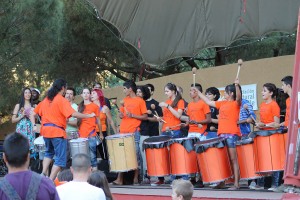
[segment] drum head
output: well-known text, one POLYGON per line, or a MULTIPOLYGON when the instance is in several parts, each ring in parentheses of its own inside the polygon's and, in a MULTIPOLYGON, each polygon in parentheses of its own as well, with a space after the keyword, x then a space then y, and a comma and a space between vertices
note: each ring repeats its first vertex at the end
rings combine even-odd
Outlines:
POLYGON ((106 137, 106 140, 111 140, 120 138, 129 137, 133 136, 133 132, 132 134, 128 133, 126 134, 117 134, 111 135, 106 137))
POLYGON ((280 134, 285 133, 286 133, 285 131, 287 130, 283 129, 277 129, 275 130, 266 130, 254 131, 249 134, 250 135, 254 136, 252 137, 261 136, 269 136, 275 134, 282 133, 280 134))
POLYGON ((204 152, 208 149, 213 147, 214 148, 221 148, 225 147, 224 140, 226 139, 222 138, 212 138, 214 139, 210 139, 203 141, 197 142, 195 145, 195 149, 196 153, 200 153, 204 152))
POLYGON ((254 142, 253 138, 246 138, 248 139, 244 139, 237 141, 236 140, 236 145, 241 145, 250 144, 254 142))
POLYGON ((172 138, 168 136, 152 136, 154 137, 150 137, 146 139, 145 139, 143 143, 146 144, 161 143, 163 143, 170 140, 172 138))
POLYGON ((73 142, 77 143, 82 142, 84 142, 88 140, 88 138, 76 138, 78 139, 74 139, 70 140, 71 144, 73 142))

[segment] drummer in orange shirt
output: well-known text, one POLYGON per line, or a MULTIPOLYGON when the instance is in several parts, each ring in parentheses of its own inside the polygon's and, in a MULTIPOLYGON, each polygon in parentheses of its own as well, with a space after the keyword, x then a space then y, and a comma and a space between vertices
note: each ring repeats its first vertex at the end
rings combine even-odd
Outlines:
MULTIPOLYGON (((231 190, 239 189, 239 168, 237 159, 236 146, 236 141, 240 139, 241 134, 237 123, 239 120, 239 115, 241 103, 241 92, 239 86, 239 81, 240 80, 236 79, 234 84, 228 85, 225 88, 224 96, 226 100, 224 101, 211 101, 204 95, 199 91, 198 92, 199 97, 202 99, 210 106, 216 107, 219 111, 219 121, 218 136, 224 138, 228 147, 230 160, 231 160, 231 166, 233 167, 234 177, 234 186, 228 189, 231 190)), ((220 183, 216 188, 220 188, 224 187, 224 183, 220 183)))
MULTIPOLYGON (((279 127, 280 119, 280 108, 275 100, 275 99, 277 95, 277 90, 276 86, 272 83, 266 83, 263 85, 262 96, 264 102, 261 103, 260 108, 259 115, 260 113, 260 121, 256 123, 256 127, 259 129, 264 130, 271 130, 279 127)), ((280 172, 274 172, 272 175, 272 186, 268 190, 272 191, 276 189, 279 185, 280 180, 280 172)), ((264 189, 264 178, 259 178, 257 182, 257 184, 253 189, 257 190, 261 190, 264 189)))
POLYGON ((286 100, 286 106, 285 121, 280 124, 280 126, 283 126, 288 127, 289 123, 290 107, 291 99, 290 99, 292 91, 292 87, 293 77, 291 76, 287 76, 285 77, 281 80, 282 82, 282 88, 284 93, 288 94, 289 97, 286 100))
POLYGON ((201 141, 205 140, 207 132, 206 133, 207 124, 211 122, 211 118, 210 109, 208 105, 201 99, 200 98, 198 94, 198 91, 202 92, 202 86, 196 82, 195 87, 198 89, 196 90, 195 91, 194 84, 191 85, 190 92, 190 97, 194 100, 188 104, 187 111, 187 115, 189 116, 181 116, 181 120, 189 122, 190 124, 189 126, 188 137, 197 137, 201 141))
POLYGON ((97 170, 97 158, 96 154, 97 148, 98 143, 97 145, 96 130, 96 126, 98 126, 99 130, 99 135, 102 140, 103 136, 99 117, 99 106, 98 106, 90 101, 90 98, 91 94, 90 89, 86 88, 84 88, 81 95, 83 99, 83 101, 79 104, 78 108, 78 112, 86 114, 95 113, 95 118, 86 119, 78 120, 79 132, 79 137, 82 138, 86 138, 88 139, 89 147, 90 151, 91 165, 94 171, 97 170))
MULTIPOLYGON (((140 147, 139 149, 140 135, 139 128, 142 120, 146 120, 147 118, 147 110, 145 101, 141 98, 136 96, 136 92, 137 88, 136 84, 133 81, 129 80, 130 81, 126 81, 123 85, 123 91, 126 97, 123 99, 124 103, 124 106, 120 108, 119 118, 120 117, 121 118, 120 129, 120 134, 134 134, 136 153, 137 154, 138 168, 141 169, 141 161, 140 163, 141 156, 140 147)), ((114 181, 111 183, 117 185, 122 185, 123 183, 123 173, 119 173, 118 178, 114 181)), ((135 184, 139 184, 138 177, 139 172, 137 168, 134 173, 134 178, 133 183, 135 184)))
MULTIPOLYGON (((92 102, 96 104, 99 108, 99 116, 102 132, 104 137, 101 144, 98 146, 98 150, 102 159, 104 160, 108 160, 107 146, 106 142, 107 130, 107 124, 106 122, 108 121, 112 128, 115 134, 117 133, 117 129, 116 128, 109 108, 106 104, 105 99, 103 93, 101 89, 93 89, 92 91, 91 98, 92 102)), ((100 132, 100 131, 97 125, 96 127, 96 131, 98 135, 100 132)))
MULTIPOLYGON (((184 108, 185 110, 184 102, 181 95, 177 90, 177 86, 175 84, 171 83, 167 83, 165 87, 164 86, 165 95, 166 95, 168 99, 164 102, 160 102, 158 106, 162 107, 163 112, 163 116, 162 119, 158 117, 158 121, 163 122, 162 131, 161 135, 169 136, 172 138, 180 138, 184 137, 180 129, 181 125, 180 116, 181 118, 184 108)), ((165 182, 164 177, 159 177, 157 182, 153 183, 151 183, 151 186, 157 186, 165 183, 168 184, 172 182, 176 177, 177 176, 171 175, 171 179, 170 180, 165 182)), ((186 175, 185 175, 181 177, 184 179, 188 181, 189 177, 190 176, 186 175)))
POLYGON ((54 180, 57 174, 60 170, 66 166, 67 156, 66 152, 67 146, 67 142, 65 129, 66 127, 67 119, 71 117, 82 118, 94 118, 95 113, 86 114, 82 114, 74 110, 71 106, 67 99, 66 100, 63 96, 66 91, 67 85, 66 81, 62 79, 56 79, 49 90, 46 98, 35 108, 33 114, 32 112, 31 120, 34 125, 34 131, 36 131, 36 127, 34 122, 34 117, 37 113, 42 118, 42 122, 41 133, 44 138, 46 148, 45 157, 43 161, 43 169, 42 173, 46 175, 50 164, 54 157, 54 163, 50 175, 50 179, 54 180))

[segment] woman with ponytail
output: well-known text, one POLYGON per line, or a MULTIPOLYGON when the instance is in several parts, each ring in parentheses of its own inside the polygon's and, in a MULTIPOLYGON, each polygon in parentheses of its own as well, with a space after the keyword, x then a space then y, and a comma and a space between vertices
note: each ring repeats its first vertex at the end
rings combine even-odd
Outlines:
POLYGON ((44 138, 46 150, 45 155, 43 162, 43 174, 47 175, 48 169, 54 158, 54 163, 51 170, 50 179, 54 180, 56 178, 57 174, 62 168, 66 167, 67 157, 67 142, 65 129, 67 123, 67 119, 71 117, 82 118, 94 118, 95 113, 86 114, 82 114, 74 110, 71 105, 67 99, 63 97, 66 91, 67 84, 65 80, 61 79, 56 79, 49 90, 45 99, 40 103, 37 106, 32 113, 31 117, 31 121, 34 127, 34 131, 36 131, 36 127, 34 118, 36 114, 40 115, 42 123, 41 132, 44 138))
MULTIPOLYGON (((167 83, 164 89, 166 95, 168 99, 164 102, 160 102, 158 106, 162 107, 163 115, 162 119, 158 118, 159 121, 163 123, 161 136, 162 135, 170 136, 172 138, 179 138, 183 137, 183 135, 180 130, 181 123, 180 118, 182 114, 185 107, 184 106, 184 102, 182 98, 180 93, 177 90, 177 88, 175 84, 171 83, 167 83)), ((150 184, 153 186, 157 186, 163 184, 164 184, 164 177, 159 177, 157 182, 150 184)), ((176 177, 177 176, 171 175, 171 179, 165 184, 171 183, 176 177)), ((187 180, 190 178, 186 175, 182 176, 183 179, 187 180)))
POLYGON ((95 113, 95 118, 83 119, 78 120, 79 133, 79 137, 82 138, 87 138, 89 142, 90 156, 91 160, 91 164, 93 168, 93 170, 97 170, 97 155, 96 157, 97 145, 98 145, 96 136, 96 126, 98 126, 99 130, 99 135, 102 140, 103 136, 99 117, 99 106, 90 101, 91 94, 90 89, 86 88, 84 88, 81 95, 83 99, 83 101, 79 104, 78 108, 78 112, 85 114, 88 114, 95 113))

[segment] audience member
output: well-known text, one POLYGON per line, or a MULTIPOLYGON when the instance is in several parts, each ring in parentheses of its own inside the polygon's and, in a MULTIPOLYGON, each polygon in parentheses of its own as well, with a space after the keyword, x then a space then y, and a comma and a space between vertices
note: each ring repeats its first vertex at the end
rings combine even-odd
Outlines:
POLYGON ((0 200, 19 199, 50 199, 59 200, 59 197, 55 188, 51 180, 36 173, 28 170, 30 157, 29 152, 29 143, 26 137, 21 134, 17 133, 12 133, 6 137, 3 146, 4 151, 3 156, 5 162, 8 168, 8 173, 0 182, 0 200))
POLYGON ((107 200, 111 200, 113 199, 109 186, 106 176, 104 173, 104 172, 97 170, 98 171, 93 171, 88 180, 88 183, 92 185, 100 188, 103 189, 104 192, 107 200))
POLYGON ((73 175, 73 180, 57 187, 57 191, 61 200, 68 200, 72 199, 83 200, 106 200, 105 195, 102 189, 91 185, 87 182, 92 170, 90 157, 88 155, 79 153, 75 155, 72 161, 71 171, 73 175))
POLYGON ((191 200, 193 195, 193 186, 190 181, 181 179, 177 179, 172 182, 172 200, 191 200))

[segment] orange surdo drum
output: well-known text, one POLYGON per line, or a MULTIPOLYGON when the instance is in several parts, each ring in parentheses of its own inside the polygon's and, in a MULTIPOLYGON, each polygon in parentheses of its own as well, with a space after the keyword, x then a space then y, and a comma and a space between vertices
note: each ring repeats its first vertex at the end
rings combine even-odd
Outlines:
POLYGON ((171 174, 174 175, 193 175, 199 172, 197 164, 197 159, 196 154, 194 150, 194 145, 199 141, 198 139, 193 137, 188 137, 190 138, 174 138, 170 143, 170 154, 171 170, 171 174))
POLYGON ((261 177, 261 175, 257 174, 256 171, 257 171, 255 167, 255 160, 256 160, 254 152, 254 142, 253 138, 247 138, 249 139, 240 140, 236 142, 236 147, 238 162, 240 170, 240 180, 247 180, 256 179, 261 177))
POLYGON ((169 159, 168 142, 170 141, 170 137, 168 136, 156 136, 145 139, 143 143, 143 149, 145 149, 145 153, 147 165, 147 172, 149 176, 155 176, 159 177, 162 176, 166 176, 170 174, 170 164, 169 159))
POLYGON ((215 139, 211 139, 199 142, 195 145, 195 149, 197 157, 198 163, 199 168, 202 176, 202 179, 205 184, 218 183, 222 181, 224 181, 232 177, 233 175, 230 163, 227 146, 226 146, 223 138, 213 138, 215 139))
POLYGON ((116 135, 111 135, 106 137, 107 147, 108 147, 109 161, 110 171, 113 172, 124 172, 133 170, 138 168, 137 157, 135 149, 135 144, 134 135, 132 134, 114 134, 116 135))
POLYGON ((283 129, 280 129, 276 130, 271 130, 255 131, 250 134, 254 137, 254 143, 255 163, 255 167, 257 171, 257 173, 267 173, 284 170, 285 160, 286 157, 285 138, 286 131, 282 130, 283 129))

